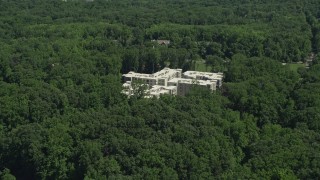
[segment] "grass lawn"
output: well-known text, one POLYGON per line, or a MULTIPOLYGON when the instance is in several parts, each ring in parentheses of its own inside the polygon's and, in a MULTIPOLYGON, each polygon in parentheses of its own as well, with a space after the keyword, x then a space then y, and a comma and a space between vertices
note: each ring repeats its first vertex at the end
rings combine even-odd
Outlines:
POLYGON ((196 66, 195 69, 197 71, 206 72, 210 72, 211 71, 211 67, 210 66, 206 67, 205 63, 202 61, 196 61, 195 66, 196 66))
POLYGON ((290 70, 294 71, 298 71, 296 70, 300 67, 305 67, 305 64, 286 64, 289 66, 290 70))

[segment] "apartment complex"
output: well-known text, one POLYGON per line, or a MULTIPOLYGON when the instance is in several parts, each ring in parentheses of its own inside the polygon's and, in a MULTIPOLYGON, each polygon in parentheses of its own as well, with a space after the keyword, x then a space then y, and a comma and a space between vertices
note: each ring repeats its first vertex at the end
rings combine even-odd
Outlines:
POLYGON ((175 69, 165 68, 158 72, 151 74, 146 74, 131 72, 123 75, 123 79, 125 83, 123 85, 124 88, 122 92, 129 96, 134 94, 133 82, 141 85, 139 86, 147 86, 145 93, 145 98, 156 97, 160 97, 161 94, 179 95, 183 96, 187 94, 191 89, 194 85, 206 87, 212 91, 216 90, 217 86, 219 88, 222 84, 223 77, 223 73, 214 73, 194 71, 187 71, 182 74, 182 69, 175 69))
POLYGON ((216 80, 217 82, 217 87, 221 87, 223 78, 223 73, 213 73, 207 72, 191 71, 187 71, 183 73, 183 77, 189 79, 206 80, 216 80))
POLYGON ((192 88, 197 85, 197 86, 201 86, 206 87, 212 91, 216 90, 217 82, 217 80, 199 80, 195 79, 179 78, 173 78, 175 79, 171 79, 168 83, 168 86, 172 86, 177 88, 177 94, 175 95, 179 95, 183 96, 187 94, 191 89, 192 88))
POLYGON ((129 81, 134 82, 138 81, 144 84, 148 84, 150 86, 159 85, 163 86, 167 86, 167 82, 172 79, 175 78, 181 78, 182 70, 183 69, 176 69, 164 68, 162 70, 152 74, 148 74, 136 73, 132 71, 131 70, 128 74, 124 74, 123 76, 123 80, 126 82, 129 81))

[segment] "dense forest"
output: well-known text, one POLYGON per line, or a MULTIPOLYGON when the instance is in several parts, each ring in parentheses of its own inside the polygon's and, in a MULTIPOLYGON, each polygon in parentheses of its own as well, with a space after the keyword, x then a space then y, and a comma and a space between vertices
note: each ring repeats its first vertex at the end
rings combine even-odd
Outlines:
POLYGON ((314 0, 145 0, 96 0, 92 1, 60 0, 0 0, 0 177, 5 180, 18 179, 318 179, 320 174, 320 56, 316 56, 320 49, 320 0, 314 0), (162 96, 158 99, 144 99, 137 95, 129 98, 121 94, 122 86, 121 75, 130 71, 152 73, 164 67, 198 70, 201 64, 207 71, 224 72, 225 76, 222 88, 212 93, 205 89, 195 87, 187 96, 162 96), (170 40, 170 44, 162 45, 153 40, 170 40), (308 67, 303 66, 307 61, 308 67))

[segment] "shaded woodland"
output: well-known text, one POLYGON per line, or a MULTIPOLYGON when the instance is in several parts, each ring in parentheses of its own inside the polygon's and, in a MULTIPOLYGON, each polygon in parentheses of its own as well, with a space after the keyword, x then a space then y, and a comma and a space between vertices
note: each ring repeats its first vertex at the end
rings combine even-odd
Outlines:
POLYGON ((320 58, 315 56, 310 67, 293 70, 283 63, 305 62, 311 53, 317 54, 320 50, 320 1, 314 0, 253 1, 213 0, 124 0, 118 1, 96 0, 92 2, 79 1, 1 0, 0 6, 0 179, 198 179, 315 179, 320 177, 320 58), (120 93, 122 89, 121 74, 131 71, 151 73, 166 67, 194 70, 199 61, 213 72, 225 72, 223 87, 212 94, 207 89, 195 88, 185 97, 162 96, 158 99, 144 99, 139 96, 127 97, 120 93), (170 40, 170 45, 160 45, 151 40, 170 40))

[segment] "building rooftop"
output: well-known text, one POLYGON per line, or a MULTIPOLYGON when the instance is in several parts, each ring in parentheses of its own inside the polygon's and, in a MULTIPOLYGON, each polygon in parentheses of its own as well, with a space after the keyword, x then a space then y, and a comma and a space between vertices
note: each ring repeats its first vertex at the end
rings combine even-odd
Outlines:
POLYGON ((183 74, 183 78, 181 77, 182 69, 175 69, 165 68, 153 74, 147 74, 131 72, 123 75, 125 81, 126 81, 123 85, 123 92, 129 96, 131 96, 134 92, 131 81, 132 83, 138 79, 142 81, 142 85, 148 85, 148 87, 145 91, 145 98, 156 97, 160 97, 161 94, 180 95, 184 95, 191 89, 193 84, 208 87, 211 91, 216 90, 216 87, 221 87, 223 77, 223 73, 197 72, 199 71, 187 71, 183 74))
POLYGON ((151 74, 138 73, 131 71, 129 73, 125 74, 123 74, 123 76, 127 77, 131 77, 148 78, 163 78, 161 77, 165 78, 169 76, 178 72, 182 72, 182 69, 175 69, 165 68, 155 73, 151 74))
POLYGON ((172 83, 177 83, 192 84, 205 85, 215 83, 218 81, 216 80, 204 80, 192 79, 178 78, 174 78, 169 81, 167 82, 172 83))
POLYGON ((178 81, 183 80, 192 80, 192 79, 178 78, 174 78, 172 79, 167 82, 174 83, 178 83, 178 81))
POLYGON ((208 79, 222 79, 223 77, 223 73, 214 73, 208 72, 192 71, 187 71, 183 73, 184 76, 196 79, 199 79, 196 77, 204 77, 208 79))

